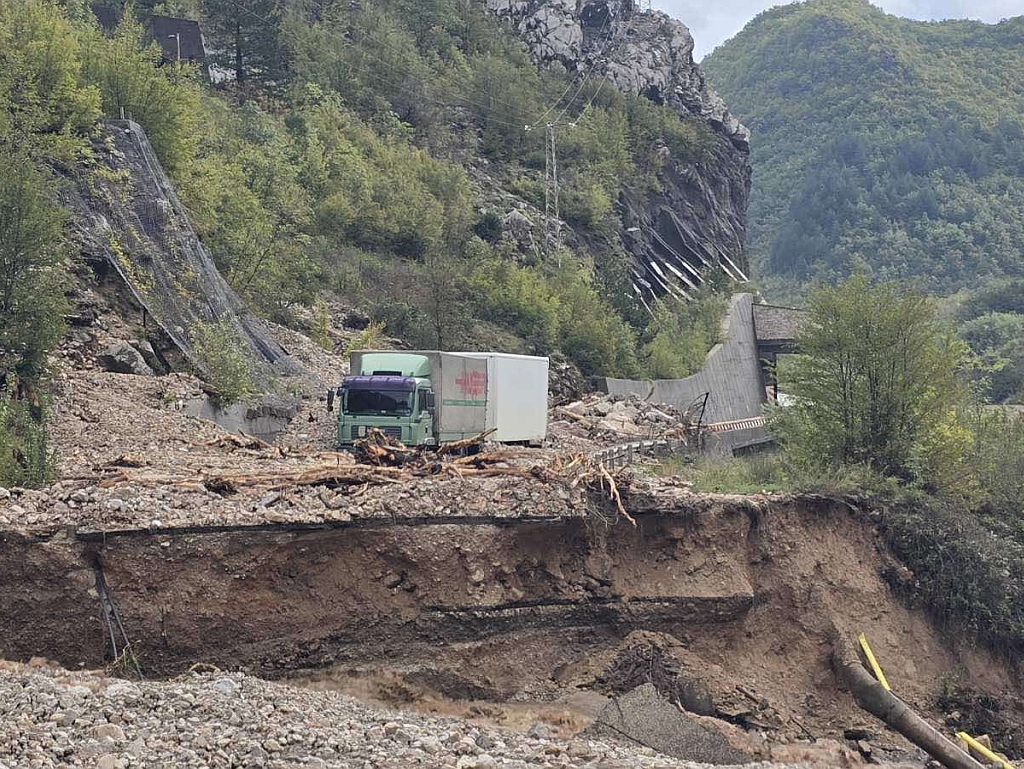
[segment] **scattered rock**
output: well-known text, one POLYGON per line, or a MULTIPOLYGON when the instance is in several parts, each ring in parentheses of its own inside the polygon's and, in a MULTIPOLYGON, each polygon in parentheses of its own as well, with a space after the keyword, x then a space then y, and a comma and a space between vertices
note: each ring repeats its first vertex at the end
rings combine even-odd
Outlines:
POLYGON ((128 342, 117 342, 106 348, 97 358, 97 362, 104 370, 114 373, 131 374, 143 376, 151 376, 155 373, 147 364, 142 354, 128 342))

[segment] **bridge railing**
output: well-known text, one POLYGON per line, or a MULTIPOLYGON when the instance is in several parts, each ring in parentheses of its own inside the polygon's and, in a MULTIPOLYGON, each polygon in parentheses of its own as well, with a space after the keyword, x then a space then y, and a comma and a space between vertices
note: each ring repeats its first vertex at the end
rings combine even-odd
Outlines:
POLYGON ((591 453, 590 457, 593 461, 602 463, 608 468, 626 467, 642 459, 660 454, 676 453, 682 451, 695 452, 695 448, 680 440, 643 440, 611 446, 591 453))

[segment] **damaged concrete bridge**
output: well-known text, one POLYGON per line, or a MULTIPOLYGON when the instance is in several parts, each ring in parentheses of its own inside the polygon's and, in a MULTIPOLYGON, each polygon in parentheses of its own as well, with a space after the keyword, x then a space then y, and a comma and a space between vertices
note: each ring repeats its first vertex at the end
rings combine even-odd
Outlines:
POLYGON ((727 428, 717 432, 715 448, 727 453, 752 448, 768 440, 762 419, 764 408, 768 402, 767 387, 772 379, 766 370, 773 368, 778 355, 796 351, 798 333, 808 314, 804 310, 755 303, 752 293, 740 293, 733 296, 721 329, 721 340, 709 353, 702 369, 689 377, 648 381, 608 378, 598 379, 598 388, 612 395, 636 395, 687 410, 703 404, 702 424, 721 424, 727 428))

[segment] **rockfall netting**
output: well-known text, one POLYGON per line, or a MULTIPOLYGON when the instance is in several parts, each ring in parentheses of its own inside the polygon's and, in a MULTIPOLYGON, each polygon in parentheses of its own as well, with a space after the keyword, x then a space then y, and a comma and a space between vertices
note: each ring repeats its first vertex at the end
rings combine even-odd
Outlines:
POLYGON ((74 210, 73 223, 84 253, 106 257, 149 316, 200 371, 205 366, 196 344, 204 328, 213 325, 237 338, 237 347, 247 358, 255 381, 265 385, 276 374, 297 373, 298 367, 272 338, 266 324, 252 314, 223 278, 192 226, 142 127, 132 120, 106 122, 94 147, 94 162, 79 170, 73 187, 64 193, 66 204, 74 210))

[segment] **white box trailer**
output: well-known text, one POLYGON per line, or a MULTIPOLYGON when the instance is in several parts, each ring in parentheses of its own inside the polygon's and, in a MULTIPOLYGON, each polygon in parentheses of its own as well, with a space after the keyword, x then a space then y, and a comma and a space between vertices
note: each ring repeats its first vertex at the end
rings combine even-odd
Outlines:
POLYGON ((504 353, 478 353, 468 352, 458 354, 487 361, 488 387, 485 429, 496 429, 489 439, 500 442, 542 442, 546 436, 548 401, 548 358, 504 353))

